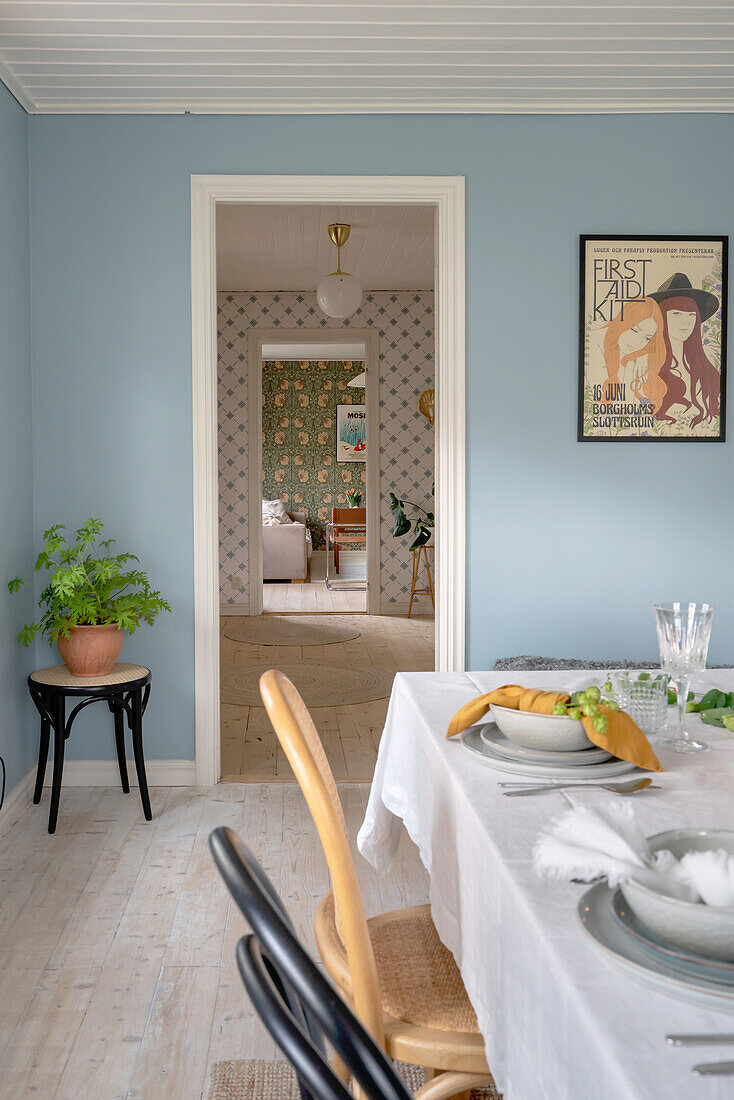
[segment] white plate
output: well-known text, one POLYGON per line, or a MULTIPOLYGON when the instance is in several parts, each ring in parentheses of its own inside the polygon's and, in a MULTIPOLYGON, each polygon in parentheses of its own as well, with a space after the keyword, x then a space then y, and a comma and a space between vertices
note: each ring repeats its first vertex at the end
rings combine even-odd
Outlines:
POLYGON ((511 760, 502 757, 486 742, 481 739, 479 727, 474 726, 464 731, 461 736, 462 743, 481 763, 498 771, 523 775, 535 778, 570 779, 587 778, 602 779, 628 773, 637 770, 636 765, 615 758, 593 765, 564 767, 553 765, 534 764, 511 760))
POLYGON ((535 764, 545 764, 557 766, 571 766, 596 764, 614 758, 610 752, 595 746, 588 749, 563 752, 526 748, 511 741, 499 730, 495 723, 490 723, 480 728, 480 734, 482 741, 489 745, 495 752, 504 758, 535 764))
POLYGON ((734 1014, 734 988, 697 978, 682 975, 681 971, 653 957, 625 933, 614 914, 612 904, 614 892, 603 882, 595 885, 583 895, 578 904, 577 913, 583 930, 615 969, 658 992, 729 1014, 734 1014))
POLYGON ((714 959, 688 953, 669 942, 661 939, 648 929, 637 918, 625 901, 621 890, 616 890, 612 903, 614 916, 627 935, 632 937, 646 952, 656 959, 661 959, 669 965, 689 976, 706 979, 734 987, 734 962, 714 959))

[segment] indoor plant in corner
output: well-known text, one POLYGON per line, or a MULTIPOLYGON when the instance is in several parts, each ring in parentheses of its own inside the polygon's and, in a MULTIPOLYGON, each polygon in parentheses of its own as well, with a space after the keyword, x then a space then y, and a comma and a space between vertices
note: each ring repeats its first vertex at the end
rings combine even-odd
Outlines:
MULTIPOLYGON (((57 643, 62 659, 72 674, 81 677, 102 676, 110 672, 121 653, 125 629, 132 634, 143 621, 152 624, 161 611, 172 610, 159 592, 151 589, 147 574, 131 565, 140 560, 132 553, 112 554, 113 539, 97 541, 104 525, 100 519, 89 518, 78 530, 74 542, 67 542, 64 525, 55 525, 44 532, 43 547, 35 563, 35 571, 51 570, 49 582, 42 592, 38 603, 42 613, 39 622, 24 626, 17 638, 20 644, 30 646, 38 632, 47 638, 50 645, 57 643)), ((17 592, 24 583, 20 577, 8 582, 9 592, 17 592)))

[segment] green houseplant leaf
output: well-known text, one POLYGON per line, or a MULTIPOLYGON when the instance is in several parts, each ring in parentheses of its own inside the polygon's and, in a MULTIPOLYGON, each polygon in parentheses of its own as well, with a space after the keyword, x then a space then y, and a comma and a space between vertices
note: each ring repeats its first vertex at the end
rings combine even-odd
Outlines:
POLYGON ((413 529, 414 533, 409 549, 414 550, 429 543, 435 523, 434 513, 411 501, 398 499, 394 492, 390 492, 389 497, 391 511, 395 520, 395 526, 393 532, 393 537, 401 537, 413 529), (421 514, 412 521, 408 517, 406 511, 408 507, 421 514))
MULTIPOLYGON (((147 574, 141 569, 129 568, 129 564, 140 560, 132 553, 111 554, 114 539, 96 542, 104 526, 100 518, 90 518, 78 528, 73 541, 67 541, 64 525, 57 524, 44 532, 42 549, 35 562, 35 571, 49 570, 49 581, 40 596, 39 605, 42 613, 38 622, 24 626, 17 637, 21 645, 30 646, 39 632, 53 645, 61 635, 68 638, 72 627, 82 625, 114 625, 133 634, 141 622, 152 624, 162 611, 170 612, 171 608, 160 592, 151 588, 147 574)), ((23 578, 16 577, 7 584, 9 592, 16 593, 23 585, 23 578)))

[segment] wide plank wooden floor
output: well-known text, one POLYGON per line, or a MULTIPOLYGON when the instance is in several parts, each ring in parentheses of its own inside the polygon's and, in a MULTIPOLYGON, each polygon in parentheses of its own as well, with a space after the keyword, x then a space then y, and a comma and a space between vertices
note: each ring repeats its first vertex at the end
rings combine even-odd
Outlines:
MULTIPOLYGON (((224 634, 227 617, 221 619, 221 663, 235 663, 239 660, 262 662, 262 670, 296 660, 355 667, 374 666, 394 672, 432 670, 434 666, 434 619, 426 617, 375 616, 338 614, 321 618, 353 626, 361 632, 359 637, 347 642, 318 646, 287 647, 257 646, 233 641, 224 634)), ((322 704, 310 708, 337 781, 366 782, 371 781, 389 699, 338 707, 326 696, 322 704)), ((223 704, 221 716, 222 744, 222 776, 227 781, 293 780, 292 772, 263 708, 223 704)))
MULTIPOLYGON (((325 553, 316 552, 312 558, 309 581, 304 583, 278 582, 267 582, 263 584, 263 609, 265 613, 292 612, 317 613, 366 612, 366 590, 362 588, 343 590, 328 590, 325 581, 325 553)), ((358 552, 342 552, 341 580, 331 570, 335 583, 350 582, 355 577, 364 576, 366 571, 366 554, 358 552)))
MULTIPOLYGON (((277 1050, 255 1017, 236 970, 235 946, 246 927, 215 871, 206 842, 213 827, 226 824, 236 830, 256 854, 286 902, 300 936, 315 953, 311 921, 318 901, 329 887, 325 861, 301 792, 295 784, 221 784, 212 789, 158 788, 151 792, 155 820, 144 822, 136 789, 126 796, 114 788, 68 788, 63 791, 58 832, 47 835, 48 790, 40 807, 30 806, 0 840, 0 1100, 88 1100, 196 1100, 207 1095, 210 1066, 218 1060, 277 1057, 277 1050)), ((367 914, 427 901, 428 879, 407 836, 393 872, 379 876, 356 854, 367 914)), ((349 784, 340 789, 352 844, 364 815, 367 787, 349 784)))

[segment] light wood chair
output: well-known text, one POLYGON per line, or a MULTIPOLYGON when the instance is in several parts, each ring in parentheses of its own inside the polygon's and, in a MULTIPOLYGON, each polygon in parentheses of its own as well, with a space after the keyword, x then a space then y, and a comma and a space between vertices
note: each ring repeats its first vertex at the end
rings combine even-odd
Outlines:
POLYGON ((337 787, 314 723, 296 688, 281 671, 269 670, 260 677, 260 690, 267 713, 305 797, 327 859, 332 888, 319 905, 315 918, 315 937, 325 967, 365 1027, 393 1058, 425 1066, 427 1082, 416 1095, 421 1100, 468 1099, 471 1088, 492 1081, 476 1019, 453 957, 438 938, 427 904, 366 918, 337 787))

